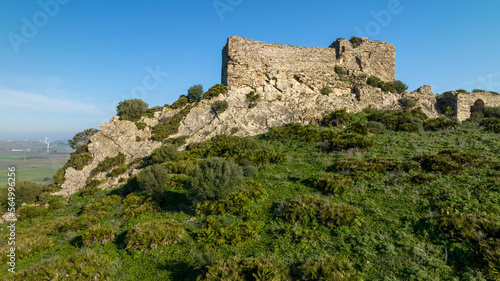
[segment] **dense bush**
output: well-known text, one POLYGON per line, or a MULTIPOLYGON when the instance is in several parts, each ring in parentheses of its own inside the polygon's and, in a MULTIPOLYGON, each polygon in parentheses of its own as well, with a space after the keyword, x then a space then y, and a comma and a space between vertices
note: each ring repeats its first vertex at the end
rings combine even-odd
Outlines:
POLYGON ((300 222, 298 223, 309 224, 318 221, 328 227, 333 228, 346 225, 347 226, 351 225, 360 212, 357 208, 350 206, 333 203, 327 201, 319 196, 306 194, 290 200, 282 205, 280 210, 278 210, 278 214, 286 221, 293 223, 300 222))
POLYGON ((362 41, 360 37, 352 36, 349 41, 352 44, 353 48, 357 48, 358 46, 362 44, 362 41))
POLYGON ((160 193, 165 191, 166 185, 168 181, 168 170, 164 168, 158 164, 153 164, 155 165, 148 166, 141 171, 141 172, 137 174, 137 181, 139 189, 149 194, 160 193))
POLYGON ((496 118, 492 117, 493 118, 487 118, 483 119, 480 123, 481 126, 484 126, 485 130, 490 131, 497 133, 500 133, 500 118, 496 118))
POLYGON ((126 249, 130 251, 133 250, 139 250, 143 251, 147 249, 154 249, 160 246, 165 246, 179 242, 185 232, 184 227, 178 222, 173 219, 164 219, 162 220, 158 220, 143 222, 136 225, 127 232, 126 241, 127 244, 126 249))
POLYGON ((265 189, 259 184, 253 181, 249 181, 244 183, 238 187, 236 192, 231 193, 227 198, 213 201, 209 200, 198 203, 195 208, 197 214, 202 215, 216 215, 228 213, 232 213, 242 209, 243 207, 248 205, 252 201, 259 199, 265 192, 265 189))
POLYGON ((234 257, 227 260, 222 260, 208 266, 202 280, 212 281, 227 280, 291 280, 290 271, 283 263, 278 260, 267 258, 238 258, 234 257))
POLYGON ((217 97, 221 94, 223 94, 227 93, 227 86, 219 84, 217 84, 212 87, 205 93, 203 94, 202 99, 206 99, 209 100, 215 97, 217 97))
POLYGON ((343 133, 336 136, 330 140, 329 146, 331 150, 337 151, 341 151, 349 149, 357 149, 366 150, 373 147, 374 143, 372 139, 370 139, 365 136, 355 133, 343 133))
POLYGON ((413 98, 409 98, 405 97, 401 99, 400 102, 402 106, 405 110, 405 111, 412 108, 416 105, 417 101, 417 100, 413 98))
POLYGON ((48 209, 44 206, 34 205, 25 205, 18 208, 20 209, 16 210, 18 211, 19 219, 22 220, 27 220, 44 216, 48 213, 48 209))
POLYGON ((194 102, 200 100, 202 95, 203 95, 203 86, 199 84, 198 85, 194 85, 189 88, 188 90, 187 97, 189 101, 190 102, 194 102))
POLYGON ((175 134, 178 132, 181 121, 190 113, 191 107, 189 106, 180 111, 170 118, 162 119, 159 124, 155 125, 152 129, 152 139, 157 141, 168 142, 167 138, 171 135, 175 134))
POLYGON ((485 107, 484 110, 484 115, 485 117, 489 117, 500 118, 500 107, 485 107))
POLYGON ((320 92, 321 92, 322 95, 328 95, 332 93, 333 93, 333 89, 331 87, 327 86, 326 86, 322 88, 320 92))
POLYGON ((446 174, 452 174, 461 172, 463 169, 476 166, 480 163, 478 157, 469 153, 453 149, 446 149, 436 154, 430 154, 418 156, 412 159, 419 162, 422 168, 423 169, 429 172, 440 172, 446 174))
POLYGON ((209 249, 218 248, 226 244, 237 244, 258 237, 258 228, 259 228, 255 222, 231 223, 225 226, 218 220, 213 217, 208 217, 204 223, 204 227, 197 232, 197 240, 204 244, 204 249, 209 249))
POLYGON ((348 133, 353 133, 363 135, 368 135, 368 128, 366 124, 361 122, 352 122, 347 126, 346 131, 348 133))
POLYGON ((215 114, 220 114, 227 110, 229 106, 228 102, 224 100, 222 101, 216 101, 212 104, 211 109, 215 114))
POLYGON ((82 234, 82 241, 85 246, 89 246, 89 245, 97 243, 103 245, 108 242, 114 240, 115 236, 114 230, 111 226, 107 225, 103 226, 99 225, 92 225, 89 229, 85 230, 82 234))
POLYGON ((109 270, 111 266, 111 262, 107 255, 99 254, 92 250, 87 249, 69 256, 54 256, 43 260, 38 264, 32 267, 19 272, 11 276, 6 280, 21 280, 28 281, 51 280, 105 280, 109 279, 109 270))
POLYGON ((189 102, 189 101, 188 97, 181 95, 178 100, 171 105, 172 110, 173 109, 177 109, 182 107, 188 104, 189 102))
POLYGON ((313 125, 304 125, 297 123, 289 123, 281 127, 275 127, 270 129, 263 137, 267 140, 273 141, 292 140, 301 140, 307 142, 319 142, 328 140, 336 136, 335 130, 321 128, 313 125))
POLYGON ((124 164, 126 160, 126 156, 122 153, 120 152, 119 154, 113 157, 106 156, 106 158, 98 164, 98 166, 92 170, 92 173, 95 174, 102 172, 107 172, 111 169, 117 166, 123 165, 124 164))
POLYGON ((383 173, 389 172, 404 171, 416 171, 420 169, 419 163, 412 161, 399 161, 391 158, 377 157, 373 157, 367 160, 356 158, 347 158, 339 160, 339 161, 331 166, 332 170, 338 172, 356 176, 361 176, 368 172, 383 173))
POLYGON ((337 74, 343 76, 341 75, 346 75, 347 73, 347 72, 344 68, 339 65, 336 65, 334 68, 334 69, 337 74))
POLYGON ((90 142, 91 137, 96 133, 99 131, 96 129, 87 129, 82 132, 77 133, 72 139, 68 141, 70 147, 74 149, 74 153, 78 154, 88 152, 88 145, 90 142))
POLYGON ((403 131, 412 133, 416 133, 422 131, 423 131, 423 123, 421 119, 413 116, 406 116, 402 118, 401 119, 396 128, 397 131, 403 131))
POLYGON ((125 100, 120 102, 117 107, 117 113, 120 117, 121 120, 126 120, 135 121, 140 119, 145 113, 148 108, 148 104, 143 101, 139 99, 131 99, 129 100, 125 100))
POLYGON ((122 204, 124 208, 124 218, 128 220, 136 218, 143 214, 147 212, 156 212, 162 210, 158 202, 154 200, 151 196, 145 197, 141 197, 134 193, 129 193, 125 198, 122 204))
POLYGON ((140 130, 141 130, 145 129, 148 125, 146 123, 139 121, 135 121, 136 127, 140 130))
POLYGON ((252 108, 256 106, 258 101, 260 100, 260 94, 257 94, 253 91, 252 91, 248 94, 247 95, 247 100, 249 103, 249 104, 248 108, 252 108))
MULTIPOLYGON (((162 111, 163 111, 164 107, 160 106, 155 106, 155 107, 147 109, 144 115, 145 117, 150 118, 154 118, 155 112, 162 111)), ((140 129, 139 127, 144 125, 146 124, 139 121, 136 121, 136 124, 138 127, 140 129), (143 123, 140 125, 137 125, 139 123, 143 123)), ((167 105, 165 105, 165 107, 170 107, 167 105)))
POLYGON ((92 154, 88 152, 83 152, 85 153, 75 154, 71 154, 70 158, 66 163, 64 166, 64 169, 71 167, 77 170, 82 170, 84 166, 88 165, 92 160, 93 158, 92 154))
POLYGON ((129 170, 129 167, 126 165, 121 165, 113 169, 110 173, 111 176, 116 177, 117 177, 125 173, 129 170))
POLYGON ((320 280, 343 281, 361 281, 362 279, 357 276, 357 272, 349 261, 346 257, 334 257, 330 256, 319 260, 309 261, 300 266, 301 280, 320 280))
POLYGON ((369 131, 372 133, 376 134, 380 134, 386 131, 386 127, 383 123, 375 121, 368 121, 366 125, 369 131))
POLYGON ((454 130, 459 127, 459 122, 456 120, 449 119, 445 117, 441 117, 433 119, 429 119, 424 122, 424 129, 429 131, 446 130, 454 130))
POLYGON ((7 184, 5 188, 0 188, 0 211, 6 212, 8 208, 13 206, 12 200, 9 200, 9 198, 14 198, 13 202, 14 202, 16 209, 21 207, 21 204, 35 201, 40 194, 41 194, 43 190, 43 186, 37 184, 33 182, 21 180, 16 183, 14 187, 9 187, 7 184))
POLYGON ((444 105, 442 107, 441 105, 441 110, 443 114, 450 118, 454 116, 455 112, 454 108, 450 106, 444 105))
POLYGON ((369 76, 367 80, 366 84, 376 88, 380 87, 378 86, 383 82, 378 77, 371 75, 373 76, 369 76))
POLYGON ((345 111, 347 110, 343 109, 339 109, 332 112, 326 116, 325 116, 323 120, 323 124, 328 127, 335 126, 344 126, 348 124, 350 119, 350 114, 345 111))
POLYGON ((232 161, 223 158, 213 157, 215 158, 210 158, 205 162, 198 164, 189 174, 188 182, 190 190, 190 198, 194 201, 198 202, 208 200, 214 200, 225 199, 233 192, 237 190, 237 186, 243 182, 243 169, 232 161))
POLYGON ((172 144, 165 144, 155 149, 152 153, 152 154, 150 162, 153 164, 159 163, 163 163, 169 161, 176 161, 178 158, 180 154, 178 150, 178 147, 172 144))
POLYGON ((380 88, 382 91, 386 92, 401 93, 405 92, 408 88, 409 87, 402 82, 402 81, 398 80, 390 82, 385 82, 383 81, 379 78, 375 76, 369 76, 367 80, 366 84, 376 88, 380 88))
POLYGON ((337 197, 342 197, 346 194, 352 189, 354 185, 354 181, 350 178, 346 176, 338 174, 330 173, 326 173, 317 180, 314 185, 317 188, 323 189, 327 192, 332 194, 337 197))

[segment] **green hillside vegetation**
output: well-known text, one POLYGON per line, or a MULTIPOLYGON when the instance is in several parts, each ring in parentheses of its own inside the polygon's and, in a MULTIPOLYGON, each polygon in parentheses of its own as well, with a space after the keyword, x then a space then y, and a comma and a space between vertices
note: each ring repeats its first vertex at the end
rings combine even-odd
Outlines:
MULTIPOLYGON (((498 109, 481 119, 461 123, 447 118, 429 119, 418 109, 399 111, 380 111, 371 109, 354 115, 341 110, 326 115, 322 126, 289 124, 259 136, 243 138, 221 135, 204 142, 189 144, 185 150, 177 152, 171 143, 155 150, 151 157, 134 161, 141 164, 142 171, 120 185, 104 191, 97 188, 101 181, 91 181, 88 186, 68 199, 49 194, 58 188, 54 185, 36 191, 38 196, 24 198, 34 203, 21 207, 17 230, 17 274, 7 273, 6 255, 0 255, 2 269, 0 276, 3 280, 500 280, 500 146, 498 109)), ((122 157, 106 159, 96 172, 108 172, 124 165, 122 157)), ((1 252, 7 249, 8 228, 1 227, 1 252)), ((193 98, 199 99, 200 90, 193 98)))

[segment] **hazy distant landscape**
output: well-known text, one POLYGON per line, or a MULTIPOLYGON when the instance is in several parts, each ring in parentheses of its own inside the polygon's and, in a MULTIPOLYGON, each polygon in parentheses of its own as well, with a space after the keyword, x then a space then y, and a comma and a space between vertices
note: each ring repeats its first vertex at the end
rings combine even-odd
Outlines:
POLYGON ((0 141, 0 169, 3 171, 0 174, 0 186, 3 187, 7 184, 7 167, 16 167, 18 180, 28 180, 40 183, 47 184, 54 182, 52 178, 55 172, 63 166, 69 158, 71 150, 68 144, 61 142, 51 143, 50 149, 50 153, 47 153, 47 146, 40 142, 16 142, 0 141))

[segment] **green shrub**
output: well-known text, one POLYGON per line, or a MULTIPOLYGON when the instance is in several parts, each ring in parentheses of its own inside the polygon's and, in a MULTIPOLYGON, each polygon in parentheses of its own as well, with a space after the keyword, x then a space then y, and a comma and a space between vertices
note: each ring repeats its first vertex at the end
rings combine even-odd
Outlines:
POLYGON ((347 110, 343 109, 339 109, 332 112, 326 116, 325 116, 323 120, 323 124, 328 127, 337 126, 344 126, 348 124, 350 119, 350 114, 345 111, 347 110))
POLYGON ((335 65, 334 69, 337 74, 343 76, 341 75, 346 75, 347 73, 347 72, 344 68, 339 65, 335 65))
POLYGON ((148 166, 141 171, 137 176, 137 181, 139 189, 149 194, 160 193, 165 191, 166 185, 168 181, 168 170, 159 165, 160 164, 155 164, 151 166, 148 166))
POLYGON ((339 151, 356 148, 362 150, 366 150, 374 146, 374 141, 362 135, 355 133, 342 133, 331 139, 329 145, 330 149, 335 151, 339 151))
POLYGON ((484 110, 484 115, 485 117, 489 117, 500 118, 500 107, 485 107, 484 110))
POLYGON ((445 105, 441 106, 441 109, 442 113, 448 117, 453 117, 455 113, 455 111, 453 107, 445 105))
POLYGON ((473 89, 472 93, 476 93, 487 92, 487 91, 480 89, 473 89))
POLYGON ((205 244, 203 249, 209 249, 218 248, 226 244, 237 244, 258 237, 258 228, 259 228, 255 222, 233 223, 226 226, 223 226, 220 221, 212 217, 208 217, 204 222, 205 227, 201 229, 197 232, 197 240, 205 244))
POLYGON ((321 92, 322 95, 328 95, 332 93, 333 93, 333 89, 331 87, 327 86, 326 86, 322 88, 320 92, 321 92))
POLYGON ((456 92, 463 93, 467 94, 469 92, 463 89, 459 89, 457 90, 456 91, 456 92))
POLYGON ((91 138, 94 134, 98 132, 98 130, 96 129, 87 129, 82 132, 77 133, 72 139, 68 141, 70 147, 74 149, 74 153, 77 154, 88 152, 88 145, 90 142, 91 138))
POLYGON ((167 187, 171 188, 175 188, 180 186, 187 182, 187 175, 183 174, 172 174, 174 175, 170 175, 167 183, 167 187))
POLYGON ((330 129, 321 128, 313 125, 304 125, 297 123, 289 123, 281 127, 272 128, 263 136, 267 140, 273 141, 294 140, 299 140, 307 142, 320 142, 328 140, 335 137, 337 133, 330 129))
POLYGON ((211 108, 214 113, 216 114, 220 114, 227 110, 229 106, 228 102, 224 100, 222 101, 216 101, 213 103, 211 108))
POLYGON ((143 251, 149 249, 155 249, 159 246, 165 246, 179 242, 185 232, 184 227, 178 222, 173 219, 165 219, 161 220, 149 221, 137 224, 128 231, 125 239, 127 244, 126 249, 130 251, 133 250, 139 250, 143 251))
POLYGON ((293 223, 299 222, 297 223, 309 224, 318 221, 328 227, 333 228, 341 226, 348 226, 352 224, 360 212, 357 208, 350 206, 333 203, 327 201, 319 196, 306 194, 290 200, 284 204, 278 214, 286 221, 293 223))
POLYGON ((168 136, 178 133, 179 127, 182 120, 190 113, 191 107, 189 106, 176 113, 173 117, 161 120, 159 124, 155 125, 152 129, 152 139, 157 141, 168 142, 168 136))
POLYGON ((423 131, 423 123, 421 119, 413 116, 407 116, 402 118, 396 128, 397 131, 403 131, 412 133, 416 133, 422 131, 423 131))
POLYGON ((386 131, 386 127, 383 123, 374 121, 368 121, 366 125, 368 129, 371 133, 378 134, 380 134, 386 131))
POLYGON ((459 127, 459 122, 456 120, 452 120, 445 117, 441 117, 433 119, 429 119, 424 122, 424 129, 429 131, 446 130, 454 130, 459 127))
POLYGON ((65 175, 65 169, 64 167, 56 171, 53 178, 54 178, 54 182, 59 186, 61 186, 65 181, 66 180, 65 175))
POLYGON ((106 158, 98 164, 98 166, 92 170, 93 175, 94 174, 102 172, 107 172, 111 169, 117 166, 123 165, 126 161, 126 157, 123 153, 119 153, 119 154, 113 157, 106 156, 106 158))
POLYGON ((397 93, 404 93, 408 88, 408 86, 401 81, 399 80, 397 80, 391 83, 393 83, 392 85, 394 89, 395 89, 397 93))
POLYGON ((485 130, 490 131, 496 133, 500 133, 500 118, 496 118, 492 117, 491 118, 487 118, 483 119, 480 123, 481 126, 484 126, 485 130))
POLYGON ((188 104, 189 103, 189 99, 185 96, 181 95, 178 100, 171 105, 172 110, 173 109, 177 109, 182 107, 188 104))
POLYGON ((436 221, 436 228, 438 232, 448 234, 450 240, 455 241, 471 243, 476 243, 481 240, 499 237, 500 233, 500 224, 492 220, 488 215, 482 214, 473 214, 453 213, 439 216, 436 221))
POLYGON ((95 244, 95 243, 103 245, 108 242, 114 240, 115 236, 114 230, 111 226, 107 225, 103 226, 99 225, 92 225, 89 229, 85 230, 82 234, 82 240, 84 245, 86 246, 90 246, 91 244, 95 244))
POLYGON ((247 95, 247 100, 249 103, 249 104, 248 108, 252 108, 256 106, 258 101, 260 100, 260 94, 257 94, 253 91, 252 91, 248 94, 247 95))
POLYGON ((379 88, 382 82, 378 77, 371 75, 373 76, 369 76, 367 80, 366 84, 376 88, 379 88))
POLYGON ((33 205, 25 205, 20 207, 17 211, 18 211, 19 219, 22 220, 27 220, 44 216, 48 214, 48 210, 45 206, 33 205))
MULTIPOLYGON (((155 112, 162 111, 163 111, 164 107, 168 107, 168 105, 167 105, 163 107, 161 106, 156 106, 152 108, 147 109, 144 115, 145 117, 150 118, 154 118, 155 112)), ((136 126, 138 123, 143 123, 141 122, 136 122, 136 126)), ((140 130, 139 126, 139 124, 138 127, 140 130)))
POLYGON ((453 174, 461 172, 465 168, 478 166, 479 162, 478 157, 469 153, 460 151, 453 149, 446 149, 436 154, 426 155, 417 156, 412 159, 419 162, 422 168, 423 169, 429 172, 440 172, 446 174, 453 174))
POLYGON ((175 161, 179 158, 180 152, 178 151, 178 147, 172 144, 165 144, 155 149, 152 154, 150 162, 153 164, 159 163, 163 163, 169 161, 175 161))
POLYGON ((138 217, 143 214, 147 212, 157 212, 161 210, 159 203, 150 196, 146 197, 141 197, 134 193, 129 193, 125 198, 122 204, 124 208, 124 218, 130 220, 138 217))
POLYGON ((235 212, 250 204, 250 202, 258 199, 265 193, 265 189, 259 184, 253 181, 249 181, 244 183, 238 187, 236 191, 230 194, 227 198, 213 201, 209 200, 198 203, 195 207, 195 210, 198 215, 216 215, 235 212))
POLYGON ((353 122, 348 125, 346 129, 346 132, 350 133, 354 133, 362 135, 368 135, 368 128, 365 123, 359 122, 353 122))
POLYGON ((190 198, 197 202, 208 200, 212 200, 225 199, 233 192, 237 190, 237 186, 243 182, 243 169, 232 161, 221 158, 215 157, 209 159, 205 162, 198 164, 189 174, 188 182, 190 190, 190 198))
POLYGON ((84 206, 82 210, 82 214, 95 214, 99 212, 110 212, 114 211, 116 206, 121 202, 121 197, 117 195, 110 195, 99 199, 95 199, 85 205, 84 206))
POLYGON ((7 184, 5 188, 0 188, 0 209, 2 212, 6 212, 8 207, 12 207, 13 203, 9 198, 14 198, 13 202, 14 202, 16 209, 20 207, 23 203, 34 202, 37 198, 43 191, 43 186, 42 186, 30 181, 21 180, 21 181, 16 182, 15 186, 9 187, 7 184))
POLYGON ((383 173, 389 172, 406 171, 416 171, 420 169, 420 165, 416 162, 412 161, 408 161, 402 162, 391 158, 377 157, 373 157, 367 160, 356 158, 346 158, 341 160, 336 163, 331 167, 333 171, 339 172, 351 175, 358 176, 362 176, 368 172, 383 173))
POLYGON ((111 262, 107 255, 97 254, 94 250, 86 249, 70 256, 54 256, 43 260, 34 266, 19 272, 11 276, 6 280, 21 280, 28 281, 51 280, 108 280, 111 266, 111 262))
POLYGON ((141 130, 145 129, 147 126, 147 124, 143 122, 139 121, 135 121, 135 124, 138 129, 141 130))
POLYGON ((71 154, 70 158, 67 162, 64 167, 65 169, 71 167, 77 170, 81 170, 92 161, 93 157, 91 153, 87 152, 83 153, 77 154, 71 154))
POLYGON ((227 280, 286 280, 292 280, 290 274, 289 270, 283 263, 278 260, 267 258, 240 258, 234 257, 227 260, 218 261, 213 264, 208 266, 202 280, 212 281, 227 280))
POLYGON ((199 84, 198 85, 194 85, 189 88, 188 90, 187 97, 189 101, 190 102, 194 102, 200 100, 202 95, 203 95, 203 86, 199 84))
POLYGON ((145 113, 148 108, 148 104, 143 101, 139 99, 131 99, 129 100, 125 100, 120 102, 117 107, 117 113, 120 117, 121 120, 125 120, 134 121, 139 120, 145 113))
POLYGON ((474 111, 476 112, 472 112, 468 120, 468 121, 473 122, 480 122, 484 117, 484 113, 480 111, 474 111))
POLYGON ((221 94, 223 94, 227 93, 227 86, 219 84, 217 84, 212 87, 205 93, 203 94, 202 99, 206 99, 209 100, 215 97, 217 97, 221 94))
POLYGON ((346 257, 334 257, 330 256, 319 260, 309 261, 300 266, 301 280, 317 280, 346 281, 358 281, 363 280, 357 276, 357 272, 349 261, 346 257))
POLYGON ((129 170, 129 167, 126 165, 120 165, 120 166, 115 168, 110 172, 111 176, 115 177, 119 176, 123 174, 129 170))
POLYGON ((485 265, 485 271, 488 277, 489 277, 493 280, 498 280, 500 277, 500 239, 497 238, 495 239, 490 238, 480 243, 480 251, 484 261, 485 265))
POLYGON ((335 196, 342 197, 350 191, 354 186, 354 181, 350 178, 346 176, 338 174, 328 173, 322 176, 315 182, 314 186, 317 188, 322 189, 329 193, 333 194, 335 196))
POLYGON ((416 105, 417 101, 416 99, 412 98, 408 98, 404 97, 406 98, 402 98, 400 102, 402 106, 405 110, 407 110, 414 107, 416 105))
POLYGON ((352 44, 353 48, 356 48, 362 44, 362 41, 360 37, 352 36, 349 41, 352 44))

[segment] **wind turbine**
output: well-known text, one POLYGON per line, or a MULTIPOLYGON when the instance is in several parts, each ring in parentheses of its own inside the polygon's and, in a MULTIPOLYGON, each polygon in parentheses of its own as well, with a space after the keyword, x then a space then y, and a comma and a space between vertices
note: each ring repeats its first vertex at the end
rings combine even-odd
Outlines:
POLYGON ((41 142, 47 145, 47 153, 49 153, 50 144, 52 141, 53 140, 49 140, 47 136, 45 136, 45 140, 43 141, 42 139, 41 142))

